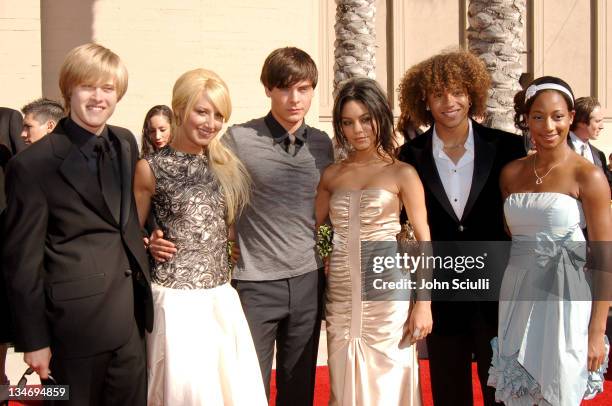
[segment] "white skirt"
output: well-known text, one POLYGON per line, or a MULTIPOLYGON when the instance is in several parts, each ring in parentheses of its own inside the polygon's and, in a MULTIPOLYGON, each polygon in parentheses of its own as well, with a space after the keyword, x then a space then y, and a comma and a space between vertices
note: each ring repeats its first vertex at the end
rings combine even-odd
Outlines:
POLYGON ((243 312, 237 291, 227 283, 216 288, 191 290, 171 289, 152 284, 155 316, 153 330, 147 337, 148 393, 148 406, 169 405, 173 406, 202 405, 267 405, 262 376, 250 331, 243 312))

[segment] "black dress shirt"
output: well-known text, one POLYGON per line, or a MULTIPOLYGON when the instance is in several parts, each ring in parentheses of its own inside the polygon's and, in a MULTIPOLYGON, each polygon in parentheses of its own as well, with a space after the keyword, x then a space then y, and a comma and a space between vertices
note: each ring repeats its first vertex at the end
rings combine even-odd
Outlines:
POLYGON ((270 111, 265 117, 264 120, 274 140, 274 144, 281 144, 284 150, 294 156, 299 152, 299 149, 305 144, 307 133, 307 127, 304 120, 298 129, 291 135, 273 116, 270 111), (294 150, 291 152, 291 144, 294 144, 294 150), (295 140, 292 142, 291 138, 295 140))

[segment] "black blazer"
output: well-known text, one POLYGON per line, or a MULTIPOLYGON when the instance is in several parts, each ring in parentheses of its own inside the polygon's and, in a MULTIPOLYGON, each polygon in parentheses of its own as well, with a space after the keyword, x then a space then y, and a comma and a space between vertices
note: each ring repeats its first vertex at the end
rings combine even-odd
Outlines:
POLYGON ((0 213, 6 206, 6 200, 4 192, 4 172, 9 159, 17 153, 23 150, 26 146, 24 141, 21 137, 22 127, 22 115, 18 111, 3 107, 0 107, 0 213))
MULTIPOLYGON (((424 185, 427 212, 432 241, 497 241, 510 240, 504 228, 503 202, 499 183, 500 171, 509 162, 526 155, 522 137, 499 130, 485 127, 472 121, 475 154, 474 171, 470 192, 461 220, 457 217, 446 194, 434 161, 432 143, 433 127, 407 144, 401 147, 399 158, 415 167, 424 185)), ((486 321, 492 326, 497 326, 497 302, 468 302, 456 303, 450 302, 432 302, 432 312, 434 320, 434 332, 441 334, 453 334, 463 332, 468 326, 470 319, 479 309, 486 321)))
POLYGON ((116 221, 107 207, 94 175, 89 170, 84 156, 65 133, 63 118, 54 131, 12 159, 7 168, 7 194, 8 202, 5 230, 10 236, 4 247, 2 260, 6 267, 7 285, 15 322, 15 342, 17 351, 31 351, 50 346, 53 352, 67 358, 88 356, 120 347, 129 339, 135 318, 150 331, 153 318, 148 260, 143 244, 132 189, 133 178, 138 151, 134 137, 129 131, 118 127, 108 126, 109 132, 119 140, 122 193, 120 222, 116 221))
MULTIPOLYGON (((0 230, 3 219, 3 213, 6 206, 5 189, 4 185, 5 181, 5 168, 10 158, 25 148, 25 144, 20 135, 22 130, 22 116, 18 111, 7 108, 0 107, 0 230)), ((10 320, 8 302, 6 295, 5 284, 2 268, 2 264, 0 264, 0 343, 4 343, 12 340, 12 332, 10 326, 10 320)), ((3 232, 0 236, 0 247, 6 236, 3 232)))
MULTIPOLYGON (((590 147, 594 162, 595 165, 602 169, 608 181, 610 187, 612 190, 612 174, 607 165, 607 161, 604 152, 600 150, 594 146, 589 142, 589 147, 590 147)), ((575 150, 573 142, 572 143, 571 138, 568 134, 567 141, 568 145, 574 150, 575 150)))

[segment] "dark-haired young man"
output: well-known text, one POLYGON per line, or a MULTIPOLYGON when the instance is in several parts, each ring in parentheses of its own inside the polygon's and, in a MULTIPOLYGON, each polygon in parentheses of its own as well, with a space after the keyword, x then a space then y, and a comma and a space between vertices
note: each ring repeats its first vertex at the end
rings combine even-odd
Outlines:
MULTIPOLYGON (((256 348, 268 397, 273 355, 276 343, 276 369, 277 405, 312 405, 324 286, 324 275, 315 248, 315 231, 314 202, 320 174, 333 160, 332 144, 327 134, 305 124, 304 118, 310 107, 318 75, 315 63, 307 53, 294 47, 276 49, 266 58, 260 78, 271 102, 270 111, 266 116, 230 127, 223 140, 245 165, 252 179, 252 194, 250 203, 236 222, 237 243, 240 247, 240 258, 233 273, 233 285, 238 291, 256 348)), ((151 252, 159 259, 168 258, 173 252, 172 244, 155 238, 151 245, 151 252)))
POLYGON ((46 135, 52 132, 59 121, 64 115, 64 108, 56 101, 44 98, 39 98, 25 105, 21 110, 24 116, 23 121, 23 128, 21 132, 21 136, 25 143, 29 145, 41 139, 46 135))

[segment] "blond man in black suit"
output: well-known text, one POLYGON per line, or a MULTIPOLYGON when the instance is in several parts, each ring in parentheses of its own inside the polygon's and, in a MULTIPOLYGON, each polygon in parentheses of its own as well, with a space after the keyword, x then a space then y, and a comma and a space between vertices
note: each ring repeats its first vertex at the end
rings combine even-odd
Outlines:
POLYGON ((5 232, 12 237, 5 243, 3 253, 9 298, 14 316, 16 350, 24 352, 24 361, 45 380, 51 372, 58 383, 70 386, 70 400, 62 404, 81 405, 146 405, 146 378, 144 330, 152 327, 152 311, 148 261, 142 240, 132 190, 132 182, 138 151, 135 138, 128 130, 105 124, 127 89, 127 71, 118 56, 108 49, 96 44, 85 44, 70 51, 61 69, 59 83, 68 113, 49 134, 9 161, 7 172, 7 208, 5 232))

